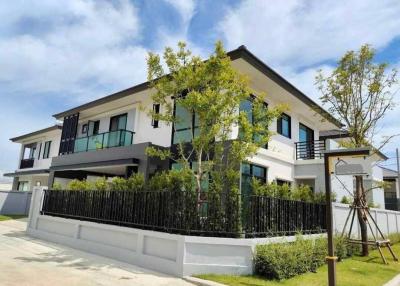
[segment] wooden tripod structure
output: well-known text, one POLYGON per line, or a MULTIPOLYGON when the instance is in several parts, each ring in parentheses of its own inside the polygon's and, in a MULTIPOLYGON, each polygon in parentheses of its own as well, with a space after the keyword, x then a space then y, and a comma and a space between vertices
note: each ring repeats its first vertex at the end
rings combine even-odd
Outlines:
POLYGON ((369 208, 364 200, 361 198, 359 202, 353 201, 352 205, 350 205, 350 211, 347 217, 341 236, 344 237, 345 235, 347 225, 351 216, 350 228, 347 237, 347 242, 355 244, 365 244, 372 245, 376 246, 384 263, 389 264, 384 256, 381 247, 387 247, 392 256, 394 261, 398 261, 398 259, 391 247, 390 240, 386 238, 380 229, 375 220, 372 216, 370 212, 369 208), (352 239, 351 235, 356 215, 358 216, 358 209, 361 209, 362 219, 365 221, 369 228, 373 237, 373 240, 369 240, 363 243, 361 239, 352 239), (378 235, 375 235, 371 223, 375 226, 378 235))

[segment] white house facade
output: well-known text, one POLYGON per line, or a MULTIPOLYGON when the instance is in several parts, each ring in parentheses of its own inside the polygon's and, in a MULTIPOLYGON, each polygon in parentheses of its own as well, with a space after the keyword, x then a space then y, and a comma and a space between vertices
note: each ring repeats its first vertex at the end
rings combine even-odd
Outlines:
MULTIPOLYGON (((160 108, 151 101, 151 90, 147 82, 53 115, 55 119, 63 122, 63 128, 14 138, 13 142, 22 143, 21 163, 29 159, 29 168, 19 168, 13 173, 7 174, 15 177, 13 188, 23 189, 28 187, 18 182, 29 181, 29 188, 39 183, 51 186, 56 181, 64 186, 74 178, 92 180, 99 177, 128 176, 136 172, 142 172, 146 178, 157 171, 170 168, 170 162, 147 156, 144 150, 149 146, 157 146, 161 148, 171 148, 178 136, 185 136, 185 130, 174 132, 172 126, 159 122, 154 122, 141 107, 150 108, 160 108), (41 159, 37 148, 27 158, 22 157, 27 147, 45 144, 51 136, 52 148, 47 160, 41 159)), ((323 150, 338 149, 339 141, 347 137, 347 133, 341 130, 342 124, 321 108, 316 112, 317 104, 256 57, 243 46, 228 53, 235 69, 248 76, 252 90, 266 94, 266 103, 271 107, 283 103, 289 105, 289 110, 270 126, 271 131, 275 132, 266 148, 260 148, 257 154, 249 160, 249 164, 242 165, 242 189, 247 187, 248 178, 255 176, 266 182, 275 181, 279 184, 289 183, 294 185, 305 184, 310 185, 315 192, 324 191, 323 158, 323 150)), ((365 168, 370 176, 371 183, 383 180, 382 172, 374 169, 375 163, 386 158, 382 155, 365 160, 365 168)), ((384 207, 384 193, 382 189, 372 191, 370 200, 384 207)), ((333 187, 339 199, 346 194, 343 190, 343 184, 338 182, 333 178, 333 187)), ((353 177, 347 177, 342 180, 349 189, 353 190, 353 177)))

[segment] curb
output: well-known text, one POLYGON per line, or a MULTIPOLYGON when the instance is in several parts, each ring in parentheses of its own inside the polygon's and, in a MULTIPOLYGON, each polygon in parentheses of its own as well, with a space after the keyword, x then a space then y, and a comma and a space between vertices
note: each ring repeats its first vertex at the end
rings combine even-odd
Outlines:
POLYGON ((182 279, 188 282, 198 286, 225 286, 227 285, 223 284, 207 280, 205 280, 198 278, 190 276, 186 276, 182 278, 182 279))
POLYGON ((391 280, 382 286, 400 286, 400 274, 396 276, 391 280))

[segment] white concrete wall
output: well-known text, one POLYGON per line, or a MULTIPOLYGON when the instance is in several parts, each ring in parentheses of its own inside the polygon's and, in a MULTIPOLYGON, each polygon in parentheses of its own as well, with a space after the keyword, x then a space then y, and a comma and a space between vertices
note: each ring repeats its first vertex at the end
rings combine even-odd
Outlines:
MULTIPOLYGON (((374 209, 374 208, 370 210, 372 216, 377 223, 380 229, 385 235, 393 233, 400 233, 400 212, 388 210, 380 209, 374 209)), ((342 233, 347 217, 349 213, 349 205, 346 204, 334 203, 334 228, 337 233, 342 233)), ((356 215, 352 232, 352 236, 360 238, 360 233, 358 224, 357 215, 356 215)), ((378 232, 371 220, 370 222, 372 227, 373 232, 377 237, 378 232)), ((346 232, 348 232, 350 228, 350 220, 346 228, 346 232)), ((372 238, 372 232, 368 229, 369 234, 372 238)))
MULTIPOLYGON (((178 235, 110 225, 91 222, 40 215, 40 211, 43 198, 43 188, 35 188, 32 199, 27 231, 29 235, 46 240, 66 245, 86 251, 177 276, 182 276, 207 273, 240 274, 251 274, 253 270, 253 260, 256 244, 280 243, 287 241, 293 241, 295 237, 285 237, 250 239, 221 238, 178 235)), ((377 209, 371 209, 372 214, 385 234, 400 232, 400 212, 388 211, 377 209)), ((349 210, 348 205, 334 203, 334 227, 337 233, 341 233, 349 210)), ((353 237, 358 235, 358 225, 356 221, 353 230, 353 237)), ((305 236, 309 238, 317 237, 322 235, 305 236)), ((372 229, 376 234, 376 228, 372 229)))
POLYGON ((32 192, 10 191, 0 191, 0 214, 15 215, 27 215, 29 211, 30 204, 32 192))

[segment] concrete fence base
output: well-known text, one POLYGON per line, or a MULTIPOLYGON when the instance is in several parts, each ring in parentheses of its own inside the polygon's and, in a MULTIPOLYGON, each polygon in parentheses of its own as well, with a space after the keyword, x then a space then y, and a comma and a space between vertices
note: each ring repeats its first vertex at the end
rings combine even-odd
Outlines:
MULTIPOLYGON (((66 245, 79 249, 158 271, 181 277, 196 274, 214 273, 227 274, 253 274, 253 258, 256 245, 289 241, 293 241, 295 237, 284 237, 249 239, 219 238, 178 235, 90 222, 40 215, 40 210, 43 198, 42 188, 36 188, 33 193, 29 222, 27 231, 29 235, 46 240, 66 245)), ((339 204, 334 209, 341 211, 335 218, 335 224, 338 229, 346 217, 348 206, 339 204)), ((396 219, 399 214, 390 212, 386 218, 388 232, 397 230, 398 224, 392 226, 393 221, 392 214, 396 219)), ((322 235, 309 235, 308 238, 314 238, 322 235)), ((379 219, 383 216, 380 212, 376 214, 379 219)))

